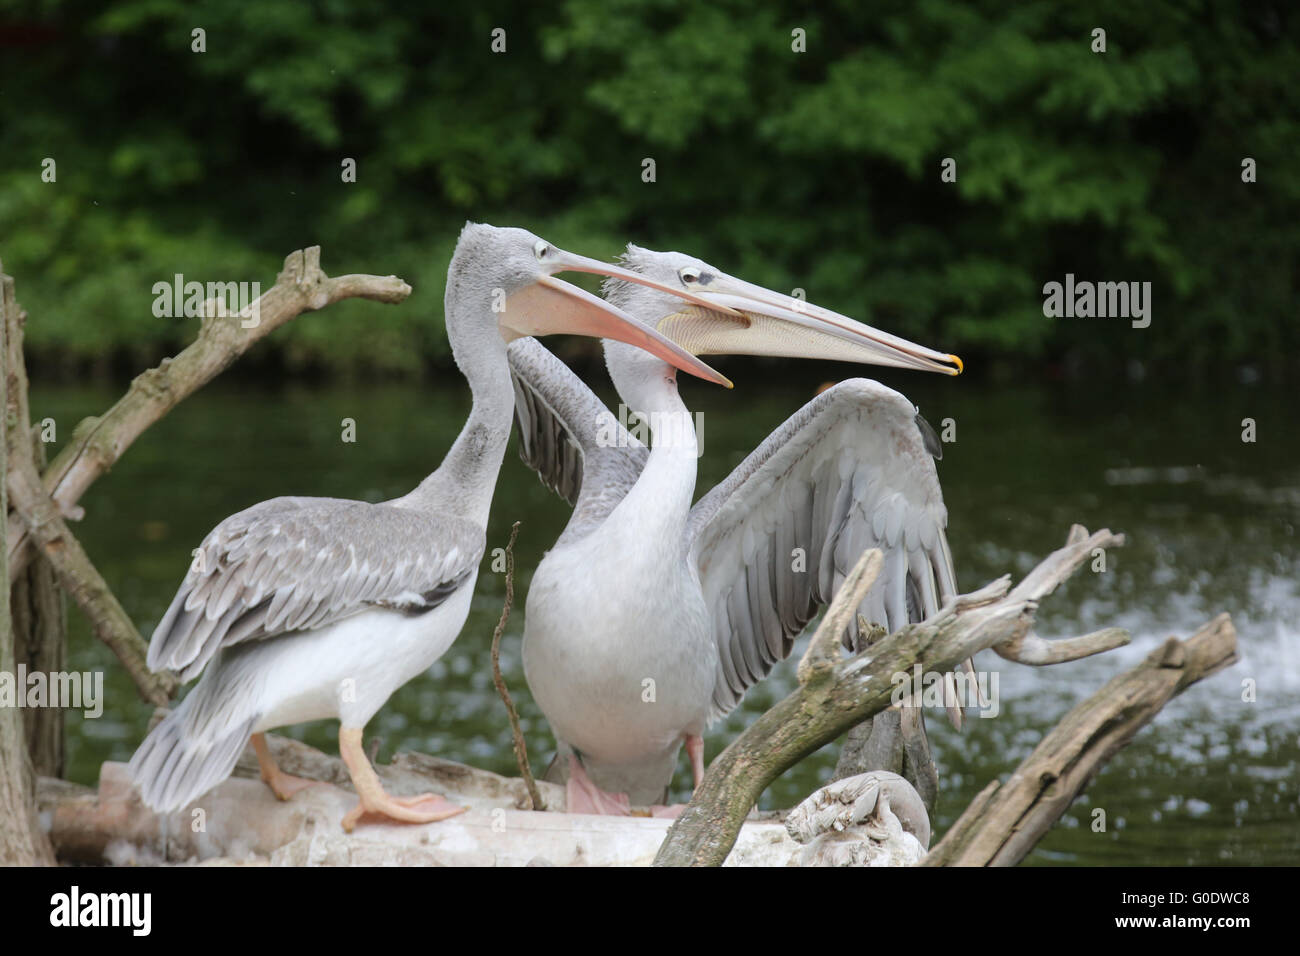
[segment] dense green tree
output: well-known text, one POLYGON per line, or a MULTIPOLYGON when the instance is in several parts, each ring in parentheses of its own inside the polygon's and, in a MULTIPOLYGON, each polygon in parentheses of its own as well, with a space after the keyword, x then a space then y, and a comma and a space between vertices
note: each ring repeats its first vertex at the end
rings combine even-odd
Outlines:
POLYGON ((325 245, 327 271, 394 271, 411 280, 418 294, 399 311, 352 303, 293 324, 273 340, 289 367, 415 371, 446 359, 440 302, 446 261, 464 219, 523 224, 565 246, 610 256, 627 240, 693 252, 767 286, 804 289, 814 300, 970 358, 1116 368, 1132 358, 1206 374, 1225 359, 1283 374, 1297 350, 1300 200, 1300 48, 1296 12, 1282 2, 1025 3, 696 3, 689 0, 569 0, 559 6, 497 2, 377 7, 352 0, 215 0, 197 5, 173 0, 50 1, 0 5, 0 256, 34 318, 28 340, 39 359, 79 365, 106 354, 148 361, 189 337, 189 320, 154 317, 151 286, 178 273, 201 280, 270 280, 283 253, 311 242, 325 245), (1081 278, 1153 283, 1153 325, 1137 332, 1121 320, 1044 318, 1042 285, 1070 272, 1081 278), (1256 160, 1258 182, 1242 183, 1242 158, 1256 160), (357 161, 356 183, 341 181, 343 159, 357 161), (956 182, 940 180, 944 158, 956 160, 956 182), (1106 30, 1106 52, 1093 52, 1093 29, 1106 30), (57 181, 42 181, 44 159, 57 162, 57 181), (655 182, 643 181, 643 160, 654 159, 655 182), (492 51, 495 29, 504 30, 505 52, 492 51), (205 52, 194 52, 194 30, 203 29, 205 52))

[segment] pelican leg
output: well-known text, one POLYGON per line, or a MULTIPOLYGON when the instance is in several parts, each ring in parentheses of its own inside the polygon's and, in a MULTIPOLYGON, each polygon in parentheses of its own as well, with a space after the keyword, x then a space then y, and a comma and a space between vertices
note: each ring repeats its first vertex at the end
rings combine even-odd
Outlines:
MULTIPOLYGON (((705 770, 704 755, 704 743, 702 737, 698 735, 686 734, 683 738, 692 769, 693 777, 693 788, 698 789, 702 782, 705 770)), ((676 819, 686 808, 686 804, 675 804, 671 805, 655 805, 649 808, 649 816, 657 818, 676 819)))
POLYGON ((590 779, 577 756, 570 753, 569 760, 569 773, 566 785, 566 809, 568 813, 583 813, 604 815, 631 816, 629 795, 622 793, 615 794, 604 791, 590 779))
POLYGON ((287 774, 280 770, 269 750, 264 733, 252 734, 250 740, 258 760, 261 778, 269 787, 279 800, 286 801, 290 799, 298 792, 320 782, 287 774))
POLYGON ((362 744, 362 728, 339 728, 340 755, 348 769, 359 798, 359 805, 342 819, 344 831, 351 832, 357 823, 367 816, 383 817, 391 821, 409 823, 427 823, 439 821, 464 812, 467 808, 451 803, 440 795, 429 793, 415 797, 397 798, 387 794, 364 752, 362 744))
POLYGON ((705 770, 704 757, 704 744, 702 736, 687 734, 684 739, 687 752, 691 762, 693 777, 693 787, 697 788, 701 785, 705 770))

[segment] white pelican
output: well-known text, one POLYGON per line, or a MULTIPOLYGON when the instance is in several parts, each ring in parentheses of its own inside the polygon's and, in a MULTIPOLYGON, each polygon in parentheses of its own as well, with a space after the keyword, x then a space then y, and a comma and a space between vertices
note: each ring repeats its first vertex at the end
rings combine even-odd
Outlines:
POLYGON ((143 742, 129 765, 146 804, 166 813, 183 807, 228 776, 250 736, 266 781, 282 800, 309 783, 280 772, 270 756, 262 733, 272 728, 329 717, 340 719, 339 747, 360 799, 343 823, 348 830, 366 813, 406 822, 432 822, 462 811, 438 795, 398 799, 385 793, 362 748, 362 728, 397 688, 425 670, 449 648, 465 622, 485 541, 486 520, 511 426, 513 396, 506 344, 518 336, 566 332, 621 339, 708 380, 730 384, 693 356, 601 299, 551 276, 561 271, 584 271, 648 282, 634 273, 565 252, 524 230, 467 223, 449 266, 445 303, 447 333, 456 362, 473 391, 472 413, 441 465, 411 493, 383 503, 287 496, 259 503, 224 520, 209 533, 151 641, 147 662, 153 669, 178 671, 185 681, 202 672, 200 683, 143 742))
MULTIPOLYGON (((945 529, 947 517, 932 457, 939 453, 933 434, 904 396, 868 379, 851 379, 824 391, 786 421, 722 482, 692 507, 697 461, 696 433, 669 365, 616 343, 605 343, 608 368, 621 398, 651 426, 652 449, 635 439, 576 376, 537 342, 523 339, 509 346, 523 459, 576 508, 564 532, 536 569, 526 599, 523 661, 529 686, 560 744, 553 769, 567 773, 570 811, 624 813, 629 805, 662 804, 684 741, 697 786, 704 770, 702 732, 787 654, 803 628, 833 596, 862 551, 878 546, 885 554, 885 567, 861 609, 867 620, 893 629, 932 613, 957 590, 945 529)), ((607 280, 608 299, 696 354, 733 353, 837 359, 959 374, 960 360, 884 333, 822 308, 732 278, 696 258, 629 247, 622 264, 667 286, 705 298, 713 307, 687 306, 658 290, 607 280)))

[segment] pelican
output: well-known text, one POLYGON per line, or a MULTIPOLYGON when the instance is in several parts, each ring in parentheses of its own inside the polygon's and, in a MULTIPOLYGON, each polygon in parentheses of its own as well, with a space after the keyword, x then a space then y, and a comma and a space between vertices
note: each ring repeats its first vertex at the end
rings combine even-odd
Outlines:
MULTIPOLYGON (((933 461, 939 446, 916 409, 902 395, 868 379, 852 379, 825 390, 792 416, 692 508, 698 452, 696 434, 670 365, 612 341, 604 346, 610 376, 627 407, 650 424, 651 448, 636 440, 569 369, 532 339, 510 345, 522 459, 575 508, 565 531, 536 569, 527 594, 523 660, 528 685, 558 739, 551 777, 566 777, 570 812, 616 812, 663 803, 684 742, 697 787, 704 771, 702 732, 788 654, 800 631, 832 597, 863 550, 879 546, 886 557, 883 572, 860 609, 866 620, 894 629, 932 613, 957 591, 945 530, 947 517, 933 461)), ((916 345, 825 309, 733 278, 696 258, 629 247, 622 265, 657 283, 656 287, 606 280, 607 299, 696 354, 723 353, 824 358, 959 374, 961 359, 916 345), (706 307, 663 293, 665 287, 707 300, 706 307)))
POLYGON ((284 800, 309 783, 281 772, 267 750, 265 730, 328 717, 340 720, 339 748, 360 800, 342 822, 348 831, 365 815, 412 823, 437 821, 464 810, 435 794, 400 799, 386 794, 362 748, 362 729, 396 689, 431 666, 449 648, 465 622, 485 542, 485 525, 511 425, 513 393, 505 348, 514 337, 566 332, 622 340, 707 381, 730 384, 696 357, 600 298, 551 276, 577 270, 656 284, 625 269, 566 252, 524 230, 469 223, 463 228, 449 267, 445 301, 446 329, 455 360, 474 397, 469 418, 440 466, 407 495, 381 503, 324 498, 282 497, 264 501, 225 519, 206 536, 180 588, 152 636, 147 659, 151 669, 177 671, 184 681, 203 674, 195 689, 149 734, 129 763, 145 804, 165 813, 185 806, 228 776, 250 737, 265 781, 284 800))

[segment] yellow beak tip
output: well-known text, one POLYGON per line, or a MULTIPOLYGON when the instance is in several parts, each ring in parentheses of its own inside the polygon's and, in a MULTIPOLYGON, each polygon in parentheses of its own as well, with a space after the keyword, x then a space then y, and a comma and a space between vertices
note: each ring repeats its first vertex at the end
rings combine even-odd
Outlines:
POLYGON ((947 357, 949 361, 953 362, 957 366, 956 375, 960 375, 964 370, 964 364, 959 356, 949 354, 947 357))

